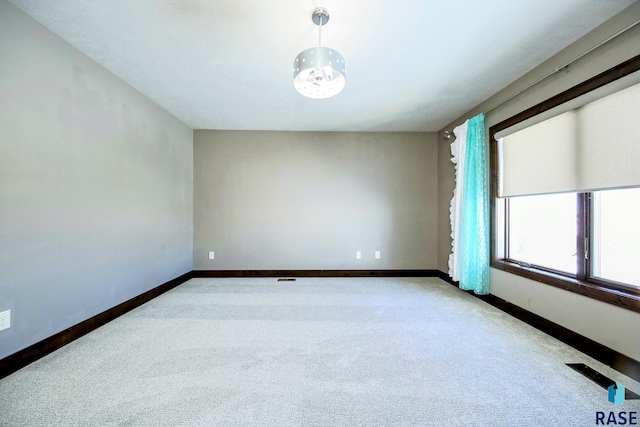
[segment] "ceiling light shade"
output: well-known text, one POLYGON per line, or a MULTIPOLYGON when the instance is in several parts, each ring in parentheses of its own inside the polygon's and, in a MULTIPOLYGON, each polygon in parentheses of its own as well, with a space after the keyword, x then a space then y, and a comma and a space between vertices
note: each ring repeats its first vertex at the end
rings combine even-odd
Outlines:
POLYGON ((341 54, 335 50, 330 48, 321 46, 321 28, 328 22, 329 18, 328 12, 322 8, 318 8, 313 11, 312 18, 313 22, 319 27, 319 46, 307 49, 300 53, 294 60, 293 69, 294 87, 301 94, 310 98, 318 99, 329 98, 339 93, 344 87, 346 83, 345 74, 345 61, 341 54))

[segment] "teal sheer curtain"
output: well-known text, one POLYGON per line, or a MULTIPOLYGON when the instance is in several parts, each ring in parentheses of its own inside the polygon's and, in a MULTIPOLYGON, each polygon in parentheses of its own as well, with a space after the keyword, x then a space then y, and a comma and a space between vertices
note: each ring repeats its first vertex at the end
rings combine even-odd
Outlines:
POLYGON ((461 196, 451 204, 457 204, 459 210, 456 234, 459 241, 454 246, 453 256, 459 269, 458 273, 460 288, 466 290, 471 290, 477 294, 489 294, 489 268, 490 258, 488 164, 487 148, 483 113, 466 121, 466 141, 459 141, 458 145, 466 142, 465 150, 461 150, 464 157, 462 161, 458 160, 458 167, 463 166, 464 170, 455 172, 459 179, 455 193, 461 196))

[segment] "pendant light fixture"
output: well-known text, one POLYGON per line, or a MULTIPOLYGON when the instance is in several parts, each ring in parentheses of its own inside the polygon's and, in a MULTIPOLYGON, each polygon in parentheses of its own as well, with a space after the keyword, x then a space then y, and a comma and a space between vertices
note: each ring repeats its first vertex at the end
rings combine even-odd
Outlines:
POLYGON ((327 10, 323 8, 316 8, 312 14, 312 21, 319 27, 319 43, 318 47, 309 48, 300 53, 294 60, 293 69, 294 87, 301 94, 310 98, 320 99, 332 97, 340 92, 344 87, 346 82, 345 77, 345 62, 343 57, 336 51, 330 48, 321 46, 321 28, 329 21, 329 15, 327 10))

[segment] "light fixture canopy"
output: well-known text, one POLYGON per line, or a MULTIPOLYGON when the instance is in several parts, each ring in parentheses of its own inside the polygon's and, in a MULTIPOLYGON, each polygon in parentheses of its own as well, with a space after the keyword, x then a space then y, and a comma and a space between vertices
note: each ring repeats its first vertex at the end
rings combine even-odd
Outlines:
POLYGON ((307 49, 300 53, 295 59, 293 65, 294 88, 301 94, 310 98, 318 99, 329 98, 339 93, 344 87, 346 83, 345 76, 345 61, 341 54, 335 50, 330 48, 321 46, 321 28, 329 21, 329 15, 326 9, 322 8, 316 8, 312 14, 312 20, 319 28, 319 46, 307 49))

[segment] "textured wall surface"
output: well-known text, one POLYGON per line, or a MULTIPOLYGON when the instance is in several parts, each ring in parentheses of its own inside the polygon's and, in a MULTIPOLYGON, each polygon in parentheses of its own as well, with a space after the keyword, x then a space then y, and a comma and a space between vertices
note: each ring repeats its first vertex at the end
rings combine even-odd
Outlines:
POLYGON ((196 130, 194 137, 194 268, 200 269, 428 269, 437 267, 437 148, 434 133, 350 133, 215 131, 196 130), (208 260, 208 251, 215 251, 215 260, 208 260), (374 251, 381 251, 381 259, 374 259, 374 251), (356 259, 355 251, 362 251, 362 259, 356 259))
POLYGON ((192 269, 192 130, 8 3, 0 0, 0 311, 12 309, 11 329, 0 331, 0 359, 180 275, 192 269))
MULTIPOLYGON (((640 314, 570 292, 498 270, 492 270, 491 281, 491 293, 495 295, 640 361, 640 341, 636 325, 640 325, 640 314)), ((640 3, 636 2, 623 12, 561 52, 448 126, 439 133, 439 226, 438 265, 440 270, 446 271, 451 242, 448 218, 448 209, 454 186, 454 166, 447 160, 450 141, 443 138, 443 131, 451 129, 473 115, 486 111, 511 95, 519 92, 525 87, 596 45, 640 18, 640 3)), ((487 128, 498 123, 618 64, 640 54, 640 25, 572 65, 570 69, 557 74, 486 115, 487 128)))

